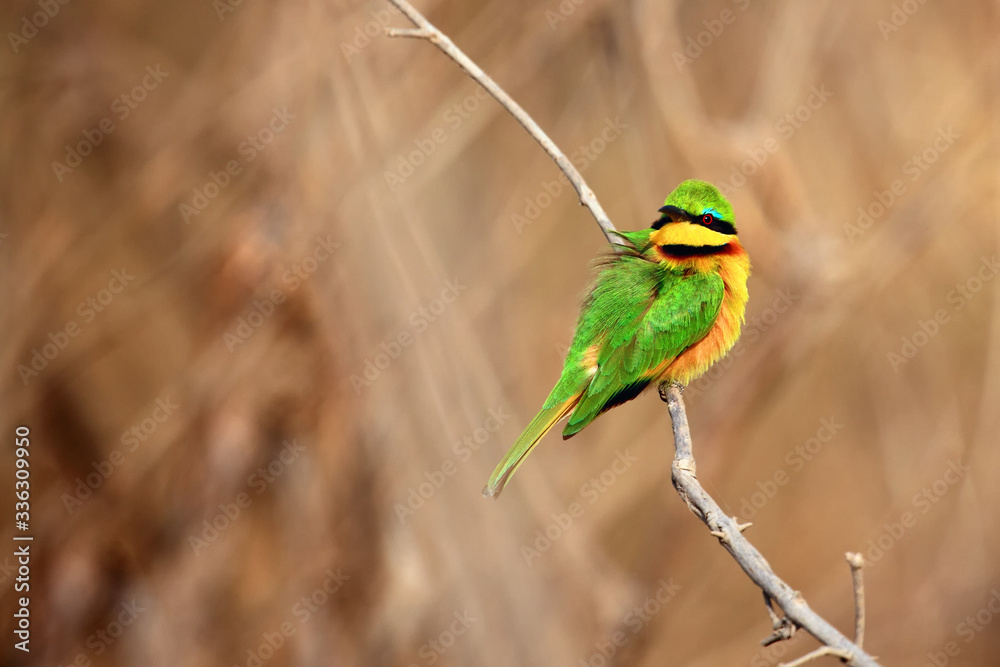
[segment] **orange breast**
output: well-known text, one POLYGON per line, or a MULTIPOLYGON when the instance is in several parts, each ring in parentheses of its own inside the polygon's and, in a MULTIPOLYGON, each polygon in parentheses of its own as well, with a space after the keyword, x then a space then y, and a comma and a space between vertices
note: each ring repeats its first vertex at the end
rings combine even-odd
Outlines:
POLYGON ((668 366, 659 379, 661 381, 674 381, 685 385, 703 374, 729 351, 739 337, 740 325, 724 305, 716 322, 706 336, 682 353, 668 366))
MULTIPOLYGON (((712 256, 719 263, 711 268, 718 271, 723 280, 725 290, 719 314, 712 328, 703 338, 680 354, 659 375, 658 381, 674 381, 685 385, 703 374, 729 351, 739 338, 741 325, 744 319, 746 303, 748 299, 746 284, 750 269, 749 258, 741 246, 734 241, 726 252, 712 256)), ((708 258, 700 258, 700 263, 708 258)), ((703 270, 708 267, 698 266, 703 270)))

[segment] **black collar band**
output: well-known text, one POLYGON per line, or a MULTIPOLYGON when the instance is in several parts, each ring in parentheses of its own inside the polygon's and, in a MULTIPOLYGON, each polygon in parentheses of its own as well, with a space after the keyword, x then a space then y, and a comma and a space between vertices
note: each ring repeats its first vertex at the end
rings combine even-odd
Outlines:
POLYGON ((689 257, 713 255, 724 251, 728 249, 729 245, 725 244, 712 246, 697 246, 678 244, 666 244, 658 246, 662 251, 667 254, 674 257, 689 257))

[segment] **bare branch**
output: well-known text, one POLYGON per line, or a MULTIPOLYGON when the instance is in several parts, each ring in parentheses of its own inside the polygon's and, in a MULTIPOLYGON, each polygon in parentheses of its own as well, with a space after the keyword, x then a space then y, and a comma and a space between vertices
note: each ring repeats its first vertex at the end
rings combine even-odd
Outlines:
POLYGON ((666 400, 672 421, 675 446, 675 456, 672 466, 672 481, 678 493, 695 515, 699 517, 714 534, 722 533, 726 536, 720 542, 755 584, 765 592, 769 601, 773 599, 784 612, 790 622, 804 629, 828 648, 827 654, 840 655, 848 664, 860 667, 875 667, 879 664, 871 657, 810 608, 801 595, 778 577, 761 554, 741 533, 738 522, 727 516, 701 486, 696 477, 691 437, 680 388, 676 385, 660 386, 660 395, 666 400))
POLYGON ((863 555, 859 553, 849 552, 844 554, 851 570, 855 601, 855 642, 860 648, 863 644, 864 635, 865 629, 865 597, 862 570, 865 564, 863 555))
MULTIPOLYGON (((680 386, 661 384, 659 388, 660 396, 667 404, 671 416, 676 453, 671 467, 673 484, 684 502, 708 527, 751 579, 763 591, 775 634, 765 640, 765 644, 790 638, 799 626, 825 645, 786 666, 793 667, 824 655, 835 655, 853 667, 879 667, 878 663, 860 648, 863 629, 863 611, 859 613, 858 645, 854 644, 829 623, 809 608, 802 596, 777 577, 759 551, 744 538, 742 532, 751 524, 740 524, 736 518, 727 516, 697 481, 691 438, 680 386), (772 599, 785 612, 782 619, 775 614, 771 605, 772 599)), ((389 0, 416 25, 416 29, 386 29, 388 36, 425 39, 437 46, 506 108, 555 161, 577 191, 582 205, 588 207, 610 243, 615 244, 621 238, 592 191, 566 156, 528 114, 497 84, 450 40, 405 0, 389 0)), ((860 579, 855 579, 856 601, 858 596, 860 579)))
POLYGON ((409 37, 426 39, 434 44, 461 67, 471 77, 481 85, 514 117, 554 160, 578 193, 581 204, 589 209, 609 242, 613 244, 623 242, 614 226, 580 173, 568 158, 520 105, 444 34, 433 25, 406 0, 388 0, 403 12, 419 29, 415 30, 386 29, 386 34, 392 37, 409 37))

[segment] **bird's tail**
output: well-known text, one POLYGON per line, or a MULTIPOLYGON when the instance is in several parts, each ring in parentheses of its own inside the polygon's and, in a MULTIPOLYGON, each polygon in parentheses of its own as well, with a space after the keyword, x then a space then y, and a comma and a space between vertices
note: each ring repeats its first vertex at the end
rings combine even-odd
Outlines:
POLYGON ((549 408, 544 408, 535 416, 497 466, 483 490, 483 495, 489 497, 499 495, 507 482, 533 448, 537 445, 541 438, 563 417, 572 410, 579 400, 579 395, 561 403, 549 408))

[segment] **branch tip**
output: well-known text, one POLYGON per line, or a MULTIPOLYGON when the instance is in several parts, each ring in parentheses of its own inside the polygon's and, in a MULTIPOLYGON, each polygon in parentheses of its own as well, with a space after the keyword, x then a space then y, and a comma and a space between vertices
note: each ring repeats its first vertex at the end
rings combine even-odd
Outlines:
POLYGON ((864 558, 861 553, 853 552, 849 552, 844 555, 851 569, 855 606, 855 644, 860 648, 863 644, 865 629, 865 595, 863 577, 862 571, 865 564, 864 558))

